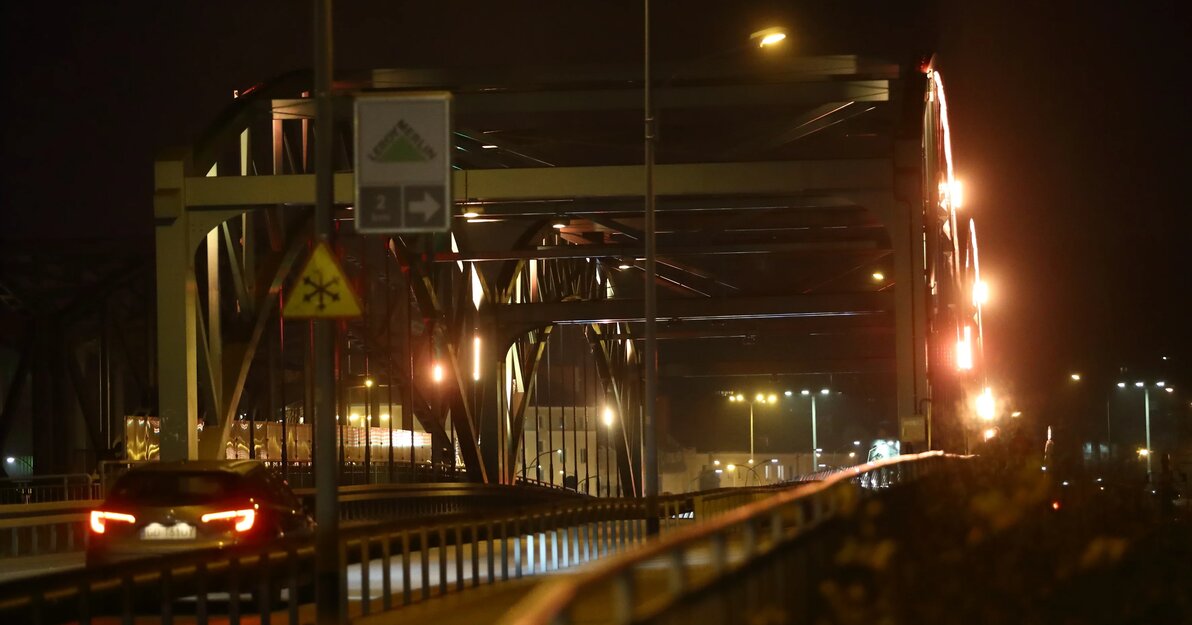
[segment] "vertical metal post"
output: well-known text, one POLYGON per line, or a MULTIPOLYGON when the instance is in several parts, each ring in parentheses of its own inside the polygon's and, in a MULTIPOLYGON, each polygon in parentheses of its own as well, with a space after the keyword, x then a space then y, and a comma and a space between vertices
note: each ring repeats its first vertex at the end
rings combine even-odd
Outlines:
MULTIPOLYGON (((645 388, 644 399, 644 442, 645 452, 643 478, 643 494, 647 497, 655 497, 658 493, 658 472, 656 426, 657 360, 656 323, 657 319, 655 203, 653 173, 655 154, 655 141, 654 122, 651 97, 650 52, 650 0, 644 0, 644 120, 645 142, 645 222, 644 227, 646 261, 645 268, 645 335, 643 359, 645 388)), ((652 519, 649 530, 652 535, 658 533, 658 523, 652 519)))
POLYGON ((817 427, 816 396, 812 393, 811 398, 811 415, 812 437, 812 454, 813 462, 812 473, 818 472, 818 458, 817 427))
POLYGON ((752 461, 754 457, 755 438, 754 437, 754 401, 749 401, 750 433, 750 461, 752 461))
MULTIPOLYGON (((316 622, 320 625, 333 625, 346 621, 346 603, 340 593, 340 578, 344 573, 338 541, 339 516, 337 494, 335 428, 335 383, 333 369, 334 329, 331 320, 316 320, 314 324, 314 356, 315 436, 319 441, 315 466, 316 480, 316 622)), ((328 242, 331 234, 334 193, 333 180, 332 41, 332 0, 314 0, 314 75, 316 103, 315 172, 316 199, 315 212, 315 231, 318 242, 328 242)))
POLYGON ((1146 447, 1146 455, 1147 481, 1148 484, 1152 483, 1152 462, 1153 450, 1151 447, 1150 408, 1149 393, 1149 388, 1144 387, 1144 408, 1146 447))

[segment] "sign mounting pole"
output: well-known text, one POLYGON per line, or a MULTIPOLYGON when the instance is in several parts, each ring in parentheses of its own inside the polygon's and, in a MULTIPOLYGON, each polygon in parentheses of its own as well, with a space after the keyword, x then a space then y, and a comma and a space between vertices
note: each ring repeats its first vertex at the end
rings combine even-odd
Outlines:
MULTIPOLYGON (((315 463, 316 503, 316 621, 318 625, 335 625, 346 621, 346 603, 343 596, 343 577, 345 573, 338 543, 339 520, 336 464, 334 378, 332 363, 334 344, 334 321, 316 318, 313 322, 314 374, 314 428, 317 441, 315 463)), ((316 246, 329 245, 332 229, 334 191, 333 184, 333 171, 332 32, 332 0, 314 0, 314 87, 316 102, 314 154, 315 166, 315 226, 316 246)))

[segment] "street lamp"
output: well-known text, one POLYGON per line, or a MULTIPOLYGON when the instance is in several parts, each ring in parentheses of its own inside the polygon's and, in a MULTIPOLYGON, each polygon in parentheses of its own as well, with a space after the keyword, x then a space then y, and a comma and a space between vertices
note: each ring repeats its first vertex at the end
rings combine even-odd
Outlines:
MULTIPOLYGON (((804 389, 800 392, 801 396, 810 397, 811 403, 811 426, 813 459, 813 470, 818 469, 819 461, 819 451, 817 435, 817 413, 816 396, 808 389, 804 389)), ((830 395, 830 389, 826 388, 822 388, 818 394, 825 396, 830 395)))
MULTIPOLYGON (((656 204, 654 181, 655 151, 657 139, 656 117, 652 100, 650 0, 643 2, 643 106, 644 176, 643 245, 646 259, 643 274, 644 295, 644 347, 641 361, 644 365, 643 386, 643 464, 644 484, 643 494, 648 497, 657 496, 659 485, 656 428, 656 400, 658 380, 657 359, 657 327, 656 204)), ((785 40, 786 32, 783 28, 773 27, 751 33, 749 42, 760 47, 770 47, 785 40)))
MULTIPOLYGON (((1138 451, 1139 456, 1146 459, 1147 480, 1149 484, 1152 480, 1152 448, 1150 418, 1150 405, 1149 388, 1145 382, 1141 381, 1136 381, 1133 386, 1143 389, 1144 405, 1145 447, 1138 451)), ((1158 388, 1162 388, 1169 393, 1175 390, 1167 385, 1165 381, 1157 381, 1153 385, 1158 388)), ((1118 382, 1118 388, 1125 388, 1125 382, 1118 382)), ((1107 426, 1108 424, 1108 414, 1107 416, 1107 426)))
MULTIPOLYGON (((754 403, 766 404, 768 403, 772 404, 778 401, 777 395, 772 393, 768 395, 761 393, 757 393, 753 400, 748 401, 749 406, 750 428, 750 437, 749 462, 752 463, 754 454, 755 444, 754 413, 754 403)), ((744 395, 740 393, 732 394, 727 395, 730 402, 745 402, 746 399, 744 395)))
POLYGON ((553 453, 562 453, 562 449, 552 449, 543 452, 537 455, 533 460, 531 464, 527 469, 531 467, 535 468, 540 471, 541 470, 541 466, 539 462, 539 459, 544 456, 553 453))

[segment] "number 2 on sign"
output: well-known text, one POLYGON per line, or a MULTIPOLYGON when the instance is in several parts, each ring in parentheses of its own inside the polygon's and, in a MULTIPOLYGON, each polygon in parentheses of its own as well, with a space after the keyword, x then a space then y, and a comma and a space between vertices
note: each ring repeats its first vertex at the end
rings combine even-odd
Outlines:
POLYGON ((379 211, 386 211, 386 196, 383 194, 378 194, 376 197, 376 204, 375 209, 379 211))

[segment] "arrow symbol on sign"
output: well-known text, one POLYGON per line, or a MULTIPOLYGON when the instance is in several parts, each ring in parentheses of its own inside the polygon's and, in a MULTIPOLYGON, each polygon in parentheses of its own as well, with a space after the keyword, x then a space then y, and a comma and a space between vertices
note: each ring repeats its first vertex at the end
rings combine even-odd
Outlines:
POLYGON ((441 207, 434 197, 423 191, 420 199, 409 201, 409 208, 410 212, 420 215, 423 220, 427 220, 439 211, 441 207))

